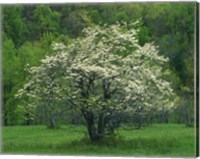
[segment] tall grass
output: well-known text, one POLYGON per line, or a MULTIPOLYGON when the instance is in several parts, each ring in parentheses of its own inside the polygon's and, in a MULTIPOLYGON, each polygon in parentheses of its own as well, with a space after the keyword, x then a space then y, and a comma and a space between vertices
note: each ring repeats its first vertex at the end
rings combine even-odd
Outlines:
POLYGON ((52 130, 48 129, 43 126, 23 126, 3 127, 3 153, 16 154, 41 154, 80 155, 117 156, 185 156, 195 156, 195 129, 186 127, 184 125, 170 124, 153 124, 155 125, 138 130, 130 130, 118 129, 115 135, 111 137, 107 137, 98 143, 92 143, 87 136, 86 129, 84 126, 72 126, 70 125, 61 127, 60 129, 52 130))

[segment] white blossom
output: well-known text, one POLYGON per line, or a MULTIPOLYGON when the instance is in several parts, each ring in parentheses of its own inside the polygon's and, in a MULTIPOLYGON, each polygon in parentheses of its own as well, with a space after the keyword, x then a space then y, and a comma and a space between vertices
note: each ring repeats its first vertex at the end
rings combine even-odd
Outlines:
POLYGON ((142 47, 140 47, 136 38, 137 30, 133 29, 128 30, 127 28, 128 24, 118 25, 104 26, 103 27, 97 26, 84 29, 85 37, 76 40, 68 46, 64 46, 63 44, 54 43, 53 47, 54 51, 59 51, 58 53, 41 60, 41 66, 30 68, 29 73, 33 76, 24 86, 24 88, 19 90, 17 96, 21 97, 23 93, 34 99, 40 99, 39 102, 46 100, 52 101, 48 103, 52 106, 58 101, 73 100, 73 109, 91 109, 94 111, 113 109, 119 110, 123 110, 122 106, 126 104, 126 111, 134 111, 138 108, 143 107, 147 109, 154 107, 162 108, 161 107, 173 108, 173 98, 174 94, 169 82, 161 78, 162 70, 162 65, 169 60, 159 55, 156 46, 152 43, 146 44, 142 47), (28 87, 32 87, 29 94, 26 89, 28 87), (125 27, 127 31, 123 31, 125 27))

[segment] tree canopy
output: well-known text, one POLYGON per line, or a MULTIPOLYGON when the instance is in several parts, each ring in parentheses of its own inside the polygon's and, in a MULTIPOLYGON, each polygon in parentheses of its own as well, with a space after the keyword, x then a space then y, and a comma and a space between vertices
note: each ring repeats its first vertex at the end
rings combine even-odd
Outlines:
POLYGON ((117 23, 116 25, 109 25, 89 27, 84 29, 84 37, 75 40, 72 44, 65 46, 62 44, 55 43, 53 49, 55 53, 47 57, 41 61, 41 65, 37 67, 32 67, 28 70, 31 75, 28 81, 24 86, 25 87, 18 92, 19 97, 24 94, 29 98, 28 103, 39 107, 43 107, 47 113, 50 127, 54 127, 56 115, 64 110, 72 109, 80 112, 85 120, 91 140, 96 140, 108 133, 112 134, 115 128, 112 122, 120 113, 134 113, 139 110, 145 114, 153 108, 160 109, 171 109, 174 105, 175 96, 169 82, 164 79, 163 75, 170 72, 161 68, 169 60, 159 55, 156 46, 151 43, 140 46, 136 37, 137 31, 135 28, 136 24, 117 23))

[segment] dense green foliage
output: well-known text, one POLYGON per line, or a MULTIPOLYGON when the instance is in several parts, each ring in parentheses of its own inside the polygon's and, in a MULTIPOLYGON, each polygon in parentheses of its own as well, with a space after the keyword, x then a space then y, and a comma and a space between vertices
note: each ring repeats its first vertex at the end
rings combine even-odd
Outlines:
POLYGON ((92 143, 85 137, 84 132, 86 133, 85 127, 81 126, 72 126, 74 125, 63 126, 59 129, 55 130, 51 130, 47 129, 43 126, 29 126, 27 127, 23 126, 3 127, 3 153, 26 154, 52 154, 85 155, 100 155, 105 156, 109 155, 116 156, 148 156, 171 156, 181 157, 185 156, 190 157, 195 156, 195 132, 193 128, 188 128, 183 125, 171 124, 157 124, 155 125, 151 125, 150 127, 134 131, 118 129, 115 136, 111 137, 113 140, 103 140, 98 144, 92 143))
MULTIPOLYGON (((51 46, 52 42, 61 42, 66 45, 70 44, 73 39, 83 36, 82 29, 89 26, 108 24, 114 24, 118 21, 125 21, 128 23, 134 22, 139 19, 141 23, 138 36, 141 47, 147 42, 154 41, 159 47, 159 53, 169 58, 169 66, 165 66, 171 70, 171 74, 165 77, 173 82, 173 88, 180 98, 179 102, 177 102, 176 108, 171 112, 163 110, 157 113, 155 118, 151 120, 158 122, 169 122, 184 123, 189 126, 193 125, 194 120, 194 31, 194 23, 195 3, 168 3, 154 3, 148 4, 138 3, 126 4, 81 4, 51 5, 38 5, 24 6, 20 5, 10 6, 3 6, 3 82, 3 121, 4 125, 29 124, 40 124, 43 119, 39 119, 36 121, 28 121, 24 119, 31 114, 24 114, 24 110, 20 109, 21 101, 18 101, 14 96, 24 83, 28 75, 25 69, 27 65, 32 66, 38 66, 41 60, 47 55, 51 55, 52 51, 51 46)), ((75 118, 64 121, 71 123, 75 118)), ((76 122, 83 122, 74 120, 76 122)))

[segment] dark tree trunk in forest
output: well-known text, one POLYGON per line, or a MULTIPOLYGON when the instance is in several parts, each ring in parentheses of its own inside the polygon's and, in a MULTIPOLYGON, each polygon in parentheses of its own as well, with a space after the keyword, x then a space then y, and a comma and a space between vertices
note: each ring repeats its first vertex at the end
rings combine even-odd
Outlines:
MULTIPOLYGON (((8 125, 8 121, 7 117, 4 117, 4 120, 3 125, 7 126, 8 125)), ((3 115, 6 116, 8 114, 3 115)))
POLYGON ((30 114, 28 113, 25 114, 27 119, 26 121, 26 125, 31 125, 30 114))
POLYGON ((50 128, 55 128, 56 127, 54 115, 51 113, 50 114, 50 126, 49 124, 50 128))
POLYGON ((160 115, 160 122, 163 123, 168 123, 169 114, 168 111, 163 110, 160 115))

